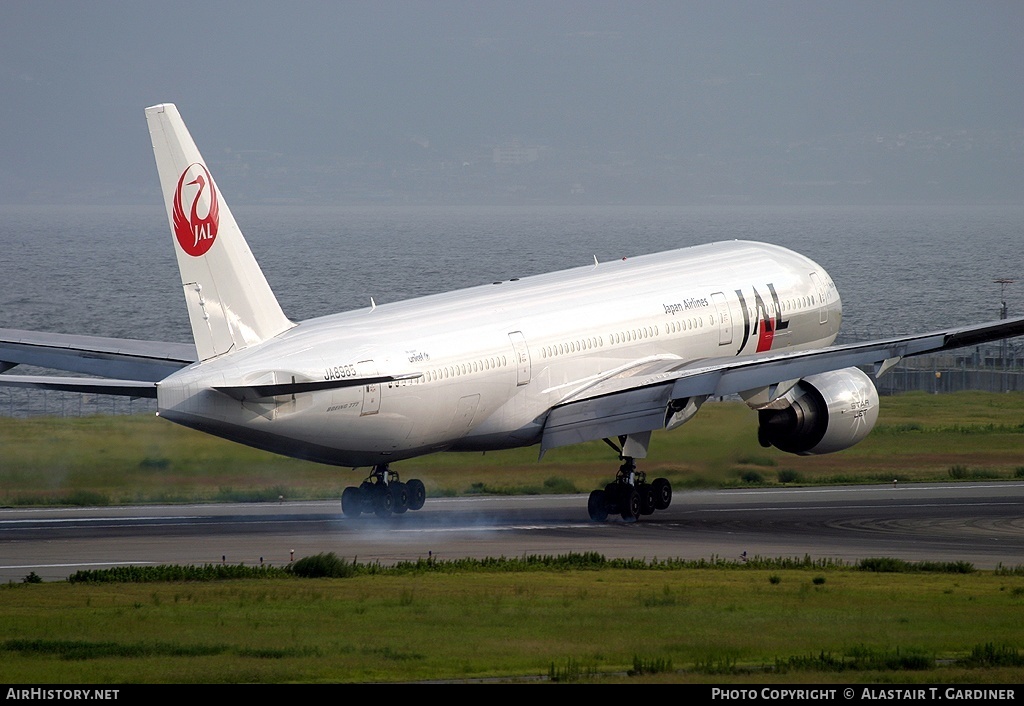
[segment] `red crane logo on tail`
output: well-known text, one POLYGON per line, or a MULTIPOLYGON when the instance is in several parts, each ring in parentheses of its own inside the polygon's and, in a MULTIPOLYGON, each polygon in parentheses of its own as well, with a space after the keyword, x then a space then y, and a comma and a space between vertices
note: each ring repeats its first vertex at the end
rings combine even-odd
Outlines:
POLYGON ((181 248, 190 256, 197 257, 204 255, 215 242, 219 225, 219 207, 216 188, 210 175, 205 166, 199 163, 192 163, 183 171, 178 181, 174 196, 172 217, 175 236, 181 248), (190 213, 186 215, 182 203, 183 187, 195 187, 190 213), (199 216, 200 200, 208 202, 205 215, 199 216), (185 181, 191 176, 191 180, 185 181))

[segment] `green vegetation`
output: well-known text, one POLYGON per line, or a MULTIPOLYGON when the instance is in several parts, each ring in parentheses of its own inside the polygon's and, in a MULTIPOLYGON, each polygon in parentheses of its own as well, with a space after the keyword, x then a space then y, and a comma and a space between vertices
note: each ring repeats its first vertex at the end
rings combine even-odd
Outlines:
MULTIPOLYGON (((0 419, 0 502, 11 505, 94 505, 148 502, 223 501, 257 502, 340 497, 341 488, 362 479, 356 472, 281 457, 201 434, 150 416, 0 419)), ((883 398, 879 425, 864 442, 844 452, 821 457, 796 457, 760 447, 756 440, 756 415, 740 403, 709 403, 682 429, 655 435, 651 455, 642 466, 649 476, 666 476, 676 488, 793 484, 861 483, 1024 478, 1019 453, 1024 436, 1024 394, 964 393, 937 396, 922 393, 883 398)), ((536 447, 485 454, 440 454, 394 464, 403 477, 421 477, 427 485, 428 495, 553 493, 584 492, 608 482, 617 462, 604 443, 597 442, 553 450, 538 464, 536 447)))
MULTIPOLYGON (((594 551, 578 552, 557 555, 541 554, 479 558, 468 557, 447 559, 419 558, 412 562, 358 564, 355 559, 347 560, 330 551, 303 557, 284 568, 229 565, 180 566, 176 565, 118 567, 111 569, 92 569, 77 572, 68 577, 69 583, 152 583, 202 581, 224 581, 237 579, 328 578, 342 579, 357 576, 408 576, 414 574, 442 574, 486 572, 519 573, 533 571, 596 571, 610 569, 637 571, 671 571, 709 569, 741 569, 745 571, 776 569, 792 570, 837 569, 864 571, 886 574, 973 574, 976 568, 969 562, 911 562, 887 556, 862 558, 852 565, 829 558, 813 558, 807 553, 803 558, 754 556, 740 560, 725 559, 719 556, 695 559, 673 558, 609 558, 594 551)), ((1000 576, 1024 575, 1022 567, 1007 569, 1000 565, 994 572, 1000 576)), ((649 605, 656 605, 657 600, 676 600, 667 589, 663 597, 641 598, 649 605)), ((825 582, 824 576, 815 576, 812 583, 819 585, 825 582)), ((780 582, 777 573, 768 577, 772 584, 780 582)), ((31 580, 24 583, 41 583, 42 579, 31 580)))
POLYGON ((903 560, 889 557, 873 558, 861 559, 857 564, 857 568, 864 571, 887 573, 931 572, 936 573, 972 573, 975 569, 970 562, 962 561, 940 562, 927 561, 913 563, 903 560))
POLYGON ((748 562, 611 560, 595 554, 477 560, 407 562, 393 567, 358 563, 326 554, 309 557, 309 566, 341 568, 344 578, 300 578, 297 567, 259 570, 261 578, 232 578, 230 571, 214 576, 206 567, 149 567, 149 579, 117 578, 114 572, 83 572, 74 583, 10 584, 0 589, 0 679, 8 683, 268 682, 465 680, 488 678, 580 682, 697 682, 709 678, 771 682, 920 682, 1019 683, 1024 676, 1019 614, 1024 605, 1024 578, 1020 573, 969 571, 955 562, 919 571, 916 565, 874 558, 867 565, 886 565, 885 572, 835 561, 756 557, 748 562))
MULTIPOLYGON (((742 561, 733 561, 715 557, 692 560, 670 559, 607 558, 596 552, 572 553, 564 555, 529 555, 521 557, 462 558, 441 560, 433 558, 397 562, 392 564, 348 562, 331 551, 306 557, 284 567, 229 565, 188 565, 129 566, 79 571, 67 578, 70 583, 130 583, 216 581, 252 578, 344 578, 375 575, 395 576, 426 573, 487 572, 517 573, 531 571, 603 570, 607 569, 664 571, 669 570, 721 568, 760 569, 778 569, 845 568, 846 564, 830 559, 812 559, 808 554, 802 558, 768 558, 756 556, 742 561)), ((952 563, 932 562, 925 571, 969 574, 974 569, 969 563, 967 572, 960 570, 960 562, 952 563)), ((875 559, 868 562, 887 562, 887 572, 906 572, 918 570, 917 565, 897 560, 875 559)))

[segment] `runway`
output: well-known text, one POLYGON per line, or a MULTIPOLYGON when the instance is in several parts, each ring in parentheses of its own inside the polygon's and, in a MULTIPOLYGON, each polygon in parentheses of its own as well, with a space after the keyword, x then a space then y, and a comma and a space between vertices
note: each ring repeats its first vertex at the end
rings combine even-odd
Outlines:
POLYGON ((32 571, 47 580, 63 579, 77 570, 131 564, 267 563, 278 566, 311 554, 330 551, 347 558, 388 563, 431 555, 439 559, 594 551, 609 557, 738 559, 745 551, 747 556, 832 558, 851 562, 875 555, 909 560, 968 561, 983 569, 1024 564, 1024 482, 996 482, 697 491, 676 492, 671 507, 632 524, 618 520, 595 524, 587 518, 586 495, 430 498, 422 510, 382 519, 367 515, 354 520, 342 517, 339 502, 285 502, 277 504, 243 504, 24 509, 0 509, 0 581, 19 581, 32 571))

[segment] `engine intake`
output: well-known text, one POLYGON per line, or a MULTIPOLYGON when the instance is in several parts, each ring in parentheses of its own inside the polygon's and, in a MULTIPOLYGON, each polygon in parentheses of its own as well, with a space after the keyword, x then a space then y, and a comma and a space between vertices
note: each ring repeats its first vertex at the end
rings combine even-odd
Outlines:
POLYGON ((836 452, 851 447, 865 438, 872 430, 877 420, 879 404, 878 394, 870 378, 856 367, 810 376, 803 379, 780 399, 758 410, 759 421, 758 438, 763 447, 773 446, 785 452, 802 455, 813 455, 836 452))

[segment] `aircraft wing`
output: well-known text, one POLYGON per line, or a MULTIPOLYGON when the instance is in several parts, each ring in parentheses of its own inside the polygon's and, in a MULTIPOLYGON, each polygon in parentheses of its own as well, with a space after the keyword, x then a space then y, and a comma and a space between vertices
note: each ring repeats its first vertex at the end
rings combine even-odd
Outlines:
MULTIPOLYGON (((22 364, 117 379, 113 382, 138 381, 154 383, 197 360, 195 346, 191 344, 172 343, 39 332, 0 328, 0 373, 22 364)), ((10 379, 24 376, 2 375, 0 384, 7 384, 10 379)), ((36 382, 41 384, 46 378, 37 378, 36 382)))
POLYGON ((722 396, 763 390, 769 402, 784 394, 799 380, 808 376, 852 367, 873 366, 876 378, 898 363, 902 358, 969 346, 1024 334, 1024 317, 918 335, 816 349, 786 352, 767 352, 750 356, 707 359, 696 361, 658 361, 597 382, 575 393, 550 410, 542 433, 541 451, 586 441, 643 433, 666 427, 672 401, 697 397, 722 396))

